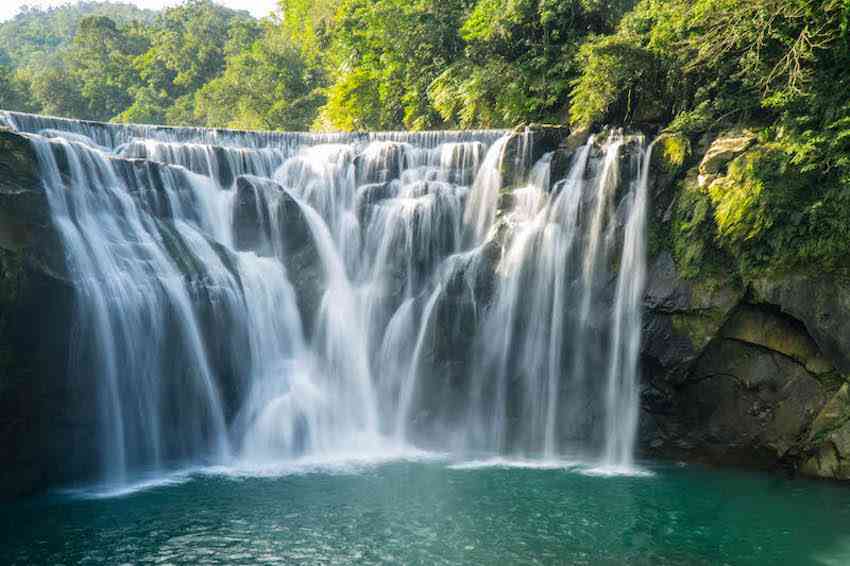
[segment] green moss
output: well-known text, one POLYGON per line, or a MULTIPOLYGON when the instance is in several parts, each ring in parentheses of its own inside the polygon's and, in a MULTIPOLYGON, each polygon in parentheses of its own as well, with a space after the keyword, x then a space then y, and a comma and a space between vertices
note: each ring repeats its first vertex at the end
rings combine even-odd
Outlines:
POLYGON ((695 179, 689 178, 680 183, 679 190, 674 207, 672 223, 670 232, 674 256, 681 275, 687 279, 694 279, 728 272, 730 263, 728 258, 715 242, 716 228, 714 218, 714 207, 709 197, 698 187, 695 179))
POLYGON ((739 270, 746 278, 816 266, 819 271, 846 271, 850 265, 846 251, 850 248, 850 233, 846 228, 850 223, 850 180, 831 179, 827 176, 810 174, 800 169, 780 143, 770 143, 755 147, 730 163, 727 176, 711 184, 708 195, 713 206, 717 243, 730 255, 736 258, 739 270))
POLYGON ((678 171, 682 168, 691 152, 690 141, 684 135, 678 134, 666 134, 658 138, 657 144, 662 161, 668 171, 678 171))
POLYGON ((648 257, 655 257, 664 250, 669 248, 671 240, 670 225, 668 222, 649 222, 647 229, 647 251, 648 257))
POLYGON ((687 336, 691 342, 695 350, 699 351, 707 345, 716 334, 724 320, 725 312, 715 309, 708 310, 691 313, 682 313, 674 314, 671 319, 674 334, 678 336, 687 336))
POLYGON ((830 371, 822 374, 815 374, 814 377, 828 390, 833 391, 837 390, 846 383, 850 383, 850 376, 841 373, 837 371, 830 371))
MULTIPOLYGON (((783 144, 777 141, 765 141, 767 133, 761 132, 762 142, 731 162, 726 173, 706 186, 700 187, 694 170, 677 185, 672 222, 667 235, 661 230, 650 234, 650 249, 662 248, 664 239, 668 238, 681 274, 688 279, 733 273, 744 281, 791 271, 812 269, 842 275, 850 274, 850 232, 846 228, 850 223, 850 179, 834 178, 802 169, 783 144)), ((660 139, 659 168, 683 161, 688 162, 686 140, 679 136, 660 139)))

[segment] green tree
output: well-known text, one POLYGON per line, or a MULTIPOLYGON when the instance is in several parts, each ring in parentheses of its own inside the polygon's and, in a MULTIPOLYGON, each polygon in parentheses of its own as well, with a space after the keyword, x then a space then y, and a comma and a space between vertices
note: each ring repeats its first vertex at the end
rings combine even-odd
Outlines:
POLYGON ((194 107, 195 93, 208 82, 216 78, 224 71, 227 54, 237 52, 249 46, 260 33, 259 25, 246 14, 223 8, 210 0, 188 0, 182 4, 166 10, 157 18, 148 34, 150 48, 133 59, 133 65, 142 83, 133 90, 133 102, 118 119, 124 121, 139 121, 189 125, 205 125, 196 120, 194 107))
POLYGON ((432 84, 429 95, 446 122, 464 127, 476 126, 505 127, 524 121, 560 122, 566 120, 570 85, 580 72, 579 47, 586 36, 611 32, 623 14, 634 2, 628 0, 478 0, 460 28, 460 33, 466 44, 463 56, 446 69, 432 84))
POLYGON ((304 130, 309 129, 318 108, 325 101, 319 90, 320 82, 320 70, 310 65, 300 51, 296 48, 281 28, 269 26, 264 36, 256 41, 249 49, 237 52, 229 57, 223 74, 208 83, 197 92, 195 99, 195 119, 209 126, 245 129, 263 129, 304 130))
POLYGON ((139 26, 135 25, 120 27, 112 19, 102 16, 92 16, 83 19, 68 51, 64 54, 65 68, 73 82, 79 86, 81 97, 85 100, 86 108, 84 118, 98 120, 108 120, 124 111, 132 102, 131 92, 141 81, 132 64, 133 58, 147 50, 148 43, 139 26))
POLYGON ((338 9, 334 32, 330 73, 333 83, 328 92, 328 102, 320 117, 320 124, 341 129, 398 128, 422 129, 441 125, 443 121, 429 99, 428 88, 442 70, 461 55, 464 47, 458 29, 470 4, 470 0, 378 0, 344 0, 338 9))
POLYGON ((30 104, 30 96, 28 90, 28 85, 18 77, 5 52, 0 51, 0 109, 27 111, 33 110, 30 104))

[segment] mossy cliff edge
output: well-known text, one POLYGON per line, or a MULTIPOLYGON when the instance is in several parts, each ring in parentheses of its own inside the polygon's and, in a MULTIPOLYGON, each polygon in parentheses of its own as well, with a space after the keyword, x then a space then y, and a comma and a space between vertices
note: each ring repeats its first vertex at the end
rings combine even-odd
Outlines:
POLYGON ((850 372, 850 280, 847 269, 846 234, 825 232, 817 223, 818 204, 784 202, 783 197, 801 192, 784 186, 801 182, 784 165, 770 144, 744 128, 693 141, 677 134, 661 136, 654 153, 649 267, 644 324, 643 376, 641 449, 650 454, 718 463, 739 463, 783 467, 809 475, 850 480, 850 406, 847 401, 847 377, 850 372))

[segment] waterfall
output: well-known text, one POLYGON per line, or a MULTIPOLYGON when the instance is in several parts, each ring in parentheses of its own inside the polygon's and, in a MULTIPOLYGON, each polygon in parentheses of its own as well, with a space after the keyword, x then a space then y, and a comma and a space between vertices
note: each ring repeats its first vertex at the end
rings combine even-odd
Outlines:
POLYGON ((608 466, 629 469, 632 465, 633 453, 638 421, 638 360, 640 352, 640 343, 642 304, 646 275, 646 244, 645 240, 649 174, 653 145, 650 145, 641 157, 642 163, 638 166, 639 174, 626 198, 629 211, 623 238, 623 248, 616 288, 606 394, 606 438, 604 463, 608 466))
POLYGON ((615 197, 623 178, 621 167, 627 140, 615 132, 599 146, 593 138, 573 155, 570 170, 547 195, 550 156, 544 156, 533 169, 527 185, 514 191, 514 205, 503 221, 512 227, 497 269, 500 277, 494 299, 485 314, 477 341, 472 402, 466 425, 471 445, 527 457, 554 458, 563 453, 576 453, 583 458, 601 458, 608 466, 630 467, 637 422, 637 369, 640 340, 640 310, 645 274, 645 216, 649 156, 643 153, 641 140, 628 140, 639 149, 632 154, 630 168, 641 173, 637 178, 626 177, 632 191, 618 204, 615 197), (614 304, 604 298, 610 291, 612 254, 622 245, 614 304), (601 150, 601 160, 591 156, 601 150))
POLYGON ((35 150, 55 232, 61 243, 67 276, 77 294, 73 353, 66 379, 90 374, 97 384, 98 439, 96 452, 103 481, 124 483, 140 470, 162 470, 192 462, 250 467, 315 457, 402 452, 410 446, 549 459, 577 456, 618 468, 630 468, 637 423, 641 301, 646 273, 644 243, 650 152, 641 138, 614 132, 594 138, 569 155, 558 149, 569 170, 555 173, 555 153, 535 154, 534 134, 495 131, 345 134, 287 134, 103 124, 0 112, 5 123, 29 138, 35 150))

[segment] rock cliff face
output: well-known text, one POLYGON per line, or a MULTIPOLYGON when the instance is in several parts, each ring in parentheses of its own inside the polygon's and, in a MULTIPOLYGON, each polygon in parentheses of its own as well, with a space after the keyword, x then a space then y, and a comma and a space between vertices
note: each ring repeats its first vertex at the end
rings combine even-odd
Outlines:
POLYGON ((60 250, 49 221, 45 193, 40 190, 35 156, 29 143, 24 137, 0 130, 0 441, 4 454, 4 465, 0 467, 0 498, 31 492, 60 479, 86 474, 85 461, 77 456, 80 450, 92 449, 94 421, 85 401, 94 397, 92 382, 84 380, 72 383, 64 379, 74 324, 74 289, 64 273, 60 250))
POLYGON ((732 132, 714 140, 697 154, 693 168, 671 175, 662 150, 657 161, 653 204, 654 232, 660 235, 653 249, 645 300, 643 359, 644 376, 640 448, 647 454, 718 463, 734 463, 786 469, 824 478, 848 479, 850 416, 847 388, 848 354, 850 350, 850 284, 839 277, 807 273, 780 273, 744 281, 731 264, 706 274, 693 275, 681 266, 693 250, 673 242, 671 224, 684 215, 693 225, 714 212, 690 195, 722 179, 730 163, 756 142, 747 132, 732 132))

